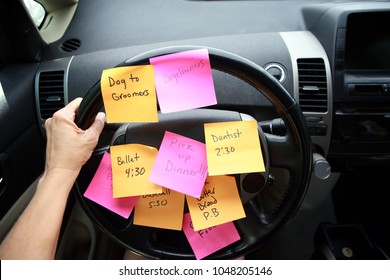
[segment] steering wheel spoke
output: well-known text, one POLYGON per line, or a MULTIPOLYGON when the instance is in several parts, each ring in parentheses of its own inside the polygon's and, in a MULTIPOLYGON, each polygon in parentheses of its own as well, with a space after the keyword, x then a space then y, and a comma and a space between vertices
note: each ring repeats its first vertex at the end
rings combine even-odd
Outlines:
POLYGON ((298 160, 301 158, 299 151, 299 146, 293 142, 293 140, 289 134, 285 135, 286 136, 281 136, 265 133, 265 137, 267 142, 268 147, 270 156, 270 167, 285 168, 289 170, 294 170, 299 162, 298 160))

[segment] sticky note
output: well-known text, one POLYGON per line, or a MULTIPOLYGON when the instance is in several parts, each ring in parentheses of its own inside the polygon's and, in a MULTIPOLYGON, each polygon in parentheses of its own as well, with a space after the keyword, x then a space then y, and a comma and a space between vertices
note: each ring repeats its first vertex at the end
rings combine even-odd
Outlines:
POLYGON ((200 198, 186 197, 188 206, 191 216, 193 222, 193 226, 196 231, 213 226, 240 219, 246 217, 245 212, 239 195, 237 186, 234 177, 230 176, 209 176, 207 179, 200 198))
POLYGON ((153 65, 155 72, 155 82, 159 104, 162 113, 166 113, 180 111, 207 106, 216 104, 217 102, 211 68, 207 49, 197 49, 151 58, 149 62, 153 65))
POLYGON ((135 207, 134 214, 134 224, 152 227, 176 230, 182 230, 182 220, 184 208, 184 194, 170 190, 170 189, 163 188, 163 192, 159 194, 144 195, 140 197, 135 207))
POLYGON ((229 222, 224 224, 207 228, 199 231, 195 231, 192 225, 191 217, 189 213, 185 213, 183 219, 183 230, 186 237, 189 242, 192 249, 195 255, 196 259, 201 259, 231 244, 241 239, 239 234, 233 222, 229 222))
POLYGON ((198 197, 200 196, 204 183, 207 177, 207 161, 205 144, 195 140, 173 133, 166 131, 157 155, 149 180, 154 183, 191 196, 198 197))
POLYGON ((118 198, 118 197, 135 196, 147 194, 162 193, 162 187, 149 181, 149 177, 157 155, 158 151, 156 148, 138 144, 126 144, 124 145, 110 146, 113 178, 113 197, 118 198))
POLYGON ((239 121, 231 122, 209 123, 204 125, 208 167, 209 175, 215 175, 232 174, 256 172, 263 172, 265 169, 257 127, 257 123, 254 119, 253 121, 239 121))
POLYGON ((157 99, 155 90, 153 66, 149 65, 143 65, 141 66, 134 66, 120 67, 104 70, 101 77, 101 89, 107 120, 108 123, 125 122, 158 122, 157 103, 157 99))
POLYGON ((129 217, 139 197, 113 198, 112 181, 111 158, 109 153, 105 152, 99 165, 97 170, 86 191, 84 194, 85 197, 104 207, 117 214, 125 218, 129 217))

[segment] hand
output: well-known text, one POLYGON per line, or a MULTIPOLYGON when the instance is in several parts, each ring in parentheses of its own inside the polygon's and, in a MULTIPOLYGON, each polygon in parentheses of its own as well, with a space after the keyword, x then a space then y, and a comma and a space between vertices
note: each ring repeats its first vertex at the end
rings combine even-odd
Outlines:
POLYGON ((90 157, 94 148, 97 144, 99 136, 104 127, 105 113, 98 113, 94 122, 88 129, 84 130, 80 129, 75 123, 75 114, 83 98, 77 98, 71 102, 65 107, 53 114, 53 117, 46 120, 45 125, 47 137, 46 158, 45 174, 58 171, 62 172, 66 171, 78 174, 82 167, 90 157))

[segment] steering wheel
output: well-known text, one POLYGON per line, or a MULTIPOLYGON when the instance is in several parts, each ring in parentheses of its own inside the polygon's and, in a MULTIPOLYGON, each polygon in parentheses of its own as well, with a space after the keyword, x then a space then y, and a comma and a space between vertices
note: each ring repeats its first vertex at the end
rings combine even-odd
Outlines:
MULTIPOLYGON (((311 142, 302 113, 297 103, 281 84, 261 67, 254 63, 235 54, 215 48, 208 48, 211 67, 239 78, 254 87, 259 94, 263 94, 273 105, 285 126, 285 133, 278 135, 264 132, 260 123, 258 129, 261 146, 266 168, 266 172, 235 175, 247 218, 233 221, 242 239, 210 255, 205 259, 229 259, 245 255, 258 249, 295 215, 303 199, 309 184, 312 165, 311 142), (276 176, 272 170, 283 170, 276 176)), ((166 130, 204 142, 204 123, 254 119, 251 116, 237 112, 208 108, 159 115, 159 123, 127 123, 119 125, 106 125, 104 130, 115 130, 114 136, 100 148, 96 148, 90 159, 83 167, 73 189, 79 202, 90 218, 108 236, 126 248, 144 256, 156 259, 195 259, 194 255, 183 232, 135 225, 133 223, 133 214, 127 219, 123 218, 88 199, 83 196, 99 164, 104 152, 112 145, 131 143, 139 143, 158 148, 166 130)), ((76 124, 84 129, 90 126, 96 115, 102 108, 103 102, 100 90, 100 80, 88 92, 81 103, 76 116, 76 124)), ((149 58, 205 47, 191 46, 177 46, 153 50, 134 57, 118 65, 123 66, 144 65, 149 64, 149 58)))

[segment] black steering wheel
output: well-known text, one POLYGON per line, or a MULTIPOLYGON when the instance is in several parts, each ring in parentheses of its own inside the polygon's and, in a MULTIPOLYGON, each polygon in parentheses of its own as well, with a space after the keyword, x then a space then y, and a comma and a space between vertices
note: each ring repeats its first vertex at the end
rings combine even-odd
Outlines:
MULTIPOLYGON (((281 136, 264 132, 259 124, 258 129, 266 170, 266 172, 235 175, 247 217, 233 222, 242 239, 210 255, 205 259, 229 259, 241 256, 252 252, 260 247, 294 216, 304 198, 310 179, 312 163, 311 141, 305 123, 304 118, 297 103, 279 82, 258 65, 237 55, 218 49, 208 48, 209 56, 212 69, 219 70, 239 78, 252 86, 272 103, 285 126, 285 131, 281 136)), ((158 148, 166 130, 204 142, 203 124, 212 122, 235 121, 254 118, 248 115, 237 112, 208 108, 159 115, 159 123, 128 123, 115 126, 106 124, 105 130, 116 130, 110 142, 95 150, 89 161, 83 167, 75 183, 74 191, 79 202, 92 220, 106 234, 124 247, 147 257, 158 259, 195 259, 192 250, 182 231, 169 230, 133 225, 133 214, 127 220, 117 215, 84 197, 84 193, 95 172, 104 152, 112 145, 131 143, 140 143, 158 148)), ((85 130, 92 123, 96 115, 102 108, 103 102, 100 90, 100 80, 85 95, 76 116, 76 124, 85 130)), ((149 51, 126 61, 117 66, 149 65, 149 58, 204 47, 190 46, 176 46, 149 51)))

